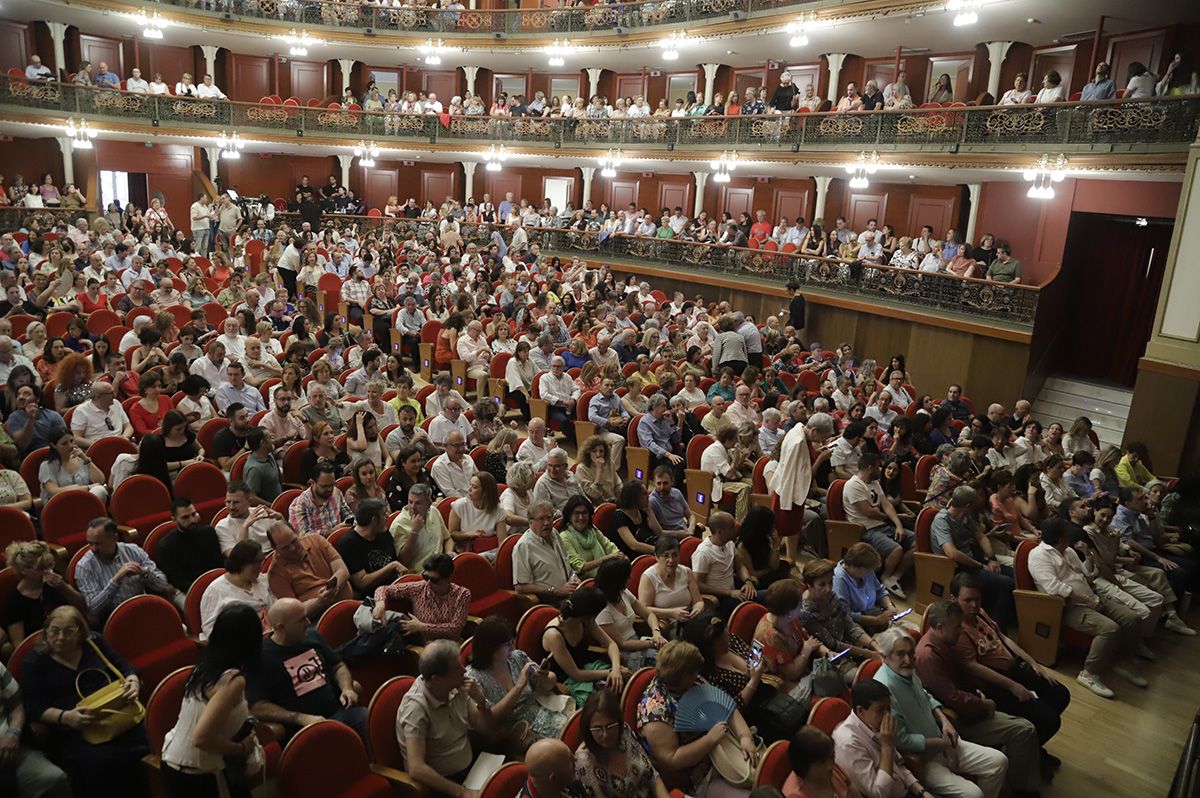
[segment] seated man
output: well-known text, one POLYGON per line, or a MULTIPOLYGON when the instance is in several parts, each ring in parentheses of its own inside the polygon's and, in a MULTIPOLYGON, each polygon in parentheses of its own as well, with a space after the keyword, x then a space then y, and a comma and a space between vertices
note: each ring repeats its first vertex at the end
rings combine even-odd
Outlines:
MULTIPOLYGON (((430 470, 432 478, 442 493, 449 497, 461 498, 467 495, 471 479, 478 469, 471 457, 467 455, 467 438, 459 430, 450 430, 444 439, 445 452, 436 458, 430 470)), ((451 403, 458 401, 451 399, 451 403)))
POLYGON ((1148 456, 1148 449, 1144 443, 1138 442, 1130 442, 1125 445, 1125 453, 1121 458, 1116 467, 1116 473, 1121 487, 1130 488, 1139 488, 1144 486, 1155 478, 1143 462, 1148 456))
POLYGON ((735 426, 723 426, 717 433, 716 440, 705 448, 702 454, 700 464, 701 470, 713 475, 713 484, 710 499, 714 507, 728 493, 735 497, 734 517, 739 522, 744 519, 749 509, 749 500, 752 486, 745 478, 742 472, 749 452, 739 444, 739 433, 735 426))
POLYGON ((709 400, 710 408, 701 421, 701 427, 705 433, 715 437, 719 430, 727 426, 733 426, 733 420, 729 417, 727 412, 728 402, 723 395, 715 394, 709 400))
POLYGON ((516 455, 517 461, 528 461, 536 472, 544 471, 546 456, 557 447, 555 440, 553 435, 547 435, 547 422, 540 418, 532 418, 528 424, 528 436, 518 449, 516 455))
POLYGON ((488 379, 492 352, 483 330, 481 322, 473 319, 467 326, 464 335, 459 336, 457 343, 457 357, 465 362, 467 371, 467 379, 479 381, 488 379))
POLYGON ((478 683, 466 680, 458 644, 447 640, 436 641, 425 648, 419 659, 419 675, 401 702, 396 720, 397 735, 406 771, 419 784, 433 794, 458 798, 474 798, 477 792, 461 786, 475 758, 468 732, 472 729, 490 734, 495 720, 491 709, 478 683))
POLYGON ((220 429, 214 436, 212 451, 206 452, 207 456, 215 458, 219 466, 226 471, 231 469, 233 462, 240 453, 248 450, 247 437, 252 426, 250 411, 241 402, 233 402, 226 407, 225 413, 230 422, 229 426, 220 429))
POLYGON ((271 546, 267 534, 268 528, 276 521, 283 520, 283 516, 264 503, 254 504, 259 500, 246 483, 234 480, 227 485, 225 506, 228 513, 215 526, 222 555, 226 556, 236 543, 243 540, 252 540, 260 545, 264 551, 271 551, 271 546))
POLYGON ((848 521, 860 524, 865 528, 861 538, 877 550, 884 562, 881 582, 893 596, 903 600, 907 597, 900 586, 900 578, 912 567, 915 533, 904 528, 894 507, 879 482, 882 471, 879 455, 869 452, 859 456, 857 473, 845 483, 842 499, 845 515, 848 521))
POLYGON ((545 472, 536 481, 532 494, 533 500, 549 502, 558 514, 571 496, 584 494, 575 474, 568 469, 568 455, 563 449, 555 449, 547 455, 545 472))
POLYGON ((754 584, 750 581, 748 569, 736 558, 736 542, 738 531, 733 517, 726 512, 718 511, 711 514, 708 520, 710 536, 701 542, 691 559, 701 594, 717 596, 719 614, 725 617, 743 600, 754 600, 756 592, 754 584))
POLYGON ((726 409, 726 415, 732 424, 739 427, 744 423, 748 422, 758 426, 760 420, 758 412, 751 403, 751 388, 743 382, 735 390, 735 397, 733 403, 726 409))
POLYGON ((454 568, 452 555, 446 554, 435 554, 426 561, 421 581, 407 582, 379 587, 374 594, 374 616, 381 621, 388 610, 396 610, 401 602, 409 604, 411 608, 400 623, 405 635, 416 637, 425 642, 442 639, 461 642, 466 623, 471 596, 470 590, 451 581, 454 568))
POLYGON ((315 534, 326 537, 339 525, 352 516, 351 512, 342 492, 336 485, 337 480, 334 466, 328 462, 318 461, 312 469, 309 485, 292 503, 288 511, 288 522, 302 536, 315 534))
POLYGON ((680 539, 690 537, 696 532, 697 524, 695 516, 681 491, 675 487, 675 473, 669 465, 661 465, 654 469, 653 476, 654 489, 649 495, 649 507, 657 519, 664 535, 680 539))
POLYGON ((318 632, 309 625, 309 618, 302 603, 294 598, 279 598, 268 610, 268 619, 273 633, 264 641, 259 666, 247 689, 247 698, 253 715, 260 720, 284 725, 288 738, 302 727, 326 719, 336 720, 349 726, 365 739, 366 707, 358 704, 359 694, 349 669, 318 632))
POLYGON ((377 587, 394 581, 406 572, 404 564, 397 560, 395 545, 387 524, 388 508, 383 500, 372 498, 361 499, 355 510, 355 526, 337 542, 337 550, 344 563, 356 594, 370 596, 377 587))
POLYGON ((521 536, 513 550, 512 559, 514 587, 518 593, 533 595, 542 603, 556 604, 563 598, 571 594, 579 585, 579 579, 569 560, 569 556, 559 535, 553 527, 554 509, 548 502, 534 500, 529 507, 529 527, 521 536))
POLYGON ((998 798, 1004 786, 1008 760, 1000 751, 963 740, 937 700, 927 692, 915 670, 915 644, 907 631, 893 627, 879 634, 875 640, 885 661, 873 678, 888 687, 892 697, 892 709, 897 725, 897 752, 915 756, 920 760, 919 775, 925 788, 940 796, 953 796, 957 798, 998 798))
POLYGON ((1118 492, 1119 505, 1115 509, 1111 524, 1113 528, 1120 531, 1123 541, 1139 559, 1138 564, 1164 570, 1167 580, 1177 596, 1195 587, 1196 560, 1167 550, 1168 540, 1161 526, 1156 529, 1151 526, 1147 514, 1149 507, 1145 489, 1121 487, 1118 492))
POLYGON ((1101 697, 1112 698, 1115 694, 1101 679, 1109 669, 1141 688, 1148 684, 1133 664, 1140 640, 1141 620, 1135 611, 1116 600, 1106 600, 1096 594, 1088 580, 1088 573, 1095 573, 1095 563, 1089 553, 1087 567, 1074 549, 1070 547, 1069 523, 1061 519, 1051 518, 1041 524, 1042 542, 1029 553, 1028 567, 1037 589, 1048 594, 1060 596, 1066 600, 1062 624, 1093 637, 1084 665, 1077 678, 1082 685, 1101 697), (1125 665, 1113 665, 1118 661, 1125 661, 1125 665))
POLYGON ((454 542, 439 511, 432 510, 433 494, 430 485, 416 484, 409 489, 407 504, 400 512, 389 531, 394 543, 396 555, 404 573, 422 573, 426 563, 430 558, 439 553, 454 555, 454 542))
POLYGON ((122 601, 139 595, 152 594, 168 598, 182 613, 185 594, 169 583, 166 577, 145 551, 135 544, 120 542, 117 523, 108 517, 98 517, 89 523, 85 532, 90 549, 77 563, 75 575, 76 584, 86 603, 88 612, 103 621, 122 601))
POLYGON ((984 589, 985 601, 988 611, 1002 629, 1008 628, 1016 619, 1013 597, 1015 582, 1012 569, 999 563, 993 552, 990 539, 978 517, 973 512, 979 498, 977 492, 969 486, 961 485, 953 490, 948 506, 937 513, 933 521, 931 531, 931 547, 934 553, 943 555, 955 562, 957 571, 969 571, 976 574, 984 589))
POLYGON ((324 536, 317 534, 300 535, 284 521, 277 521, 268 528, 268 536, 275 553, 275 560, 269 572, 269 584, 272 594, 277 598, 295 598, 301 601, 309 618, 314 621, 336 601, 353 598, 348 570, 337 551, 324 536))
POLYGON ((866 429, 866 424, 858 420, 847 425, 842 434, 835 442, 830 460, 836 478, 849 480, 859 471, 859 460, 862 453, 860 448, 866 429))
MULTIPOLYGON (((1032 721, 1042 746, 1060 729, 1062 715, 1071 700, 1070 691, 1057 680, 1053 672, 1039 664, 1014 641, 1008 637, 982 607, 982 585, 977 572, 960 572, 951 582, 951 596, 963 611, 962 632, 955 646, 958 661, 965 672, 964 676, 1002 711, 1032 721)), ((1043 748, 1041 754, 1042 771, 1058 769, 1062 762, 1043 748)))
POLYGON ((547 403, 547 422, 558 422, 569 438, 574 436, 572 421, 574 418, 580 393, 578 386, 572 378, 565 373, 565 363, 562 357, 556 355, 551 358, 549 371, 542 376, 539 383, 539 394, 547 403))
POLYGON ((653 472, 665 467, 671 474, 671 481, 676 484, 683 484, 685 464, 682 430, 676 423, 668 398, 660 391, 650 397, 646 413, 642 415, 637 427, 637 434, 640 445, 650 451, 650 467, 653 472))
POLYGON ((597 434, 609 445, 611 462, 615 468, 620 469, 623 461, 626 428, 630 418, 628 411, 624 408, 621 397, 615 394, 614 380, 606 378, 601 381, 600 389, 592 398, 588 407, 588 420, 596 425, 597 434))
MULTIPOLYGON (((417 411, 413 406, 405 404, 400 406, 397 412, 398 426, 387 435, 384 445, 394 460, 401 450, 411 445, 418 448, 424 461, 437 456, 440 452, 440 448, 432 442, 427 432, 416 425, 417 419, 417 411)), ((310 385, 310 400, 312 387, 310 385)))
POLYGON ((962 400, 962 389, 960 385, 956 384, 952 384, 948 387, 946 399, 939 403, 938 407, 945 407, 950 409, 952 418, 961 421, 965 424, 969 424, 971 420, 971 413, 970 408, 965 401, 962 400))
POLYGON ((217 533, 213 527, 203 522, 191 499, 178 496, 172 503, 172 518, 177 526, 158 542, 155 558, 167 580, 176 590, 185 595, 196 578, 207 571, 223 567, 224 558, 217 533))
POLYGON ((463 415, 463 403, 453 397, 449 397, 443 406, 442 412, 430 421, 429 438, 435 446, 445 447, 448 436, 452 433, 458 433, 469 447, 474 445, 476 437, 471 425, 463 415))
POLYGON ((959 660, 957 649, 963 623, 963 612, 957 603, 945 600, 934 603, 927 611, 925 620, 927 629, 918 643, 916 653, 916 669, 922 683, 934 698, 958 715, 958 728, 964 737, 974 743, 1004 750, 1011 764, 1007 774, 1012 798, 1026 798, 1037 795, 1040 784, 1039 743, 1035 728, 1029 720, 999 711, 995 701, 986 697, 974 687, 974 683, 959 660))
POLYGON ((852 784, 865 796, 928 798, 935 798, 908 768, 897 750, 897 721, 892 712, 891 692, 885 685, 872 678, 855 684, 851 691, 851 713, 833 732, 836 762, 847 774, 852 784))

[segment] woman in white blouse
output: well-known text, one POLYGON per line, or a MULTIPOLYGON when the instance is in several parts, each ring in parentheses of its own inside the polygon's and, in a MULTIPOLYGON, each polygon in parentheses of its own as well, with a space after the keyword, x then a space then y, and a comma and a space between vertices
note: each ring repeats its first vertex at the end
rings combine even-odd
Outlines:
POLYGON ((1017 439, 1016 447, 1023 450, 1016 458, 1017 467, 1027 464, 1039 464, 1047 458, 1047 454, 1043 446, 1042 437, 1043 428, 1039 421, 1029 421, 1024 427, 1022 436, 1017 439))
MULTIPOLYGON (((523 417, 529 418, 528 401, 531 395, 532 382, 536 373, 536 368, 529 356, 530 346, 527 341, 522 341, 515 346, 513 357, 509 359, 505 369, 506 398, 515 398, 520 406, 523 417)), ((502 325, 499 329, 507 330, 507 325, 502 325)))
POLYGON ((163 81, 161 73, 155 73, 153 79, 149 84, 149 94, 154 95, 166 95, 169 91, 168 85, 163 81))
POLYGON ((1027 87, 1028 79, 1026 73, 1021 72, 1016 75, 1014 81, 1013 88, 1007 91, 1002 97, 999 103, 1001 105, 1016 105, 1023 104, 1029 101, 1031 93, 1027 87))
POLYGON ((511 335, 511 330, 506 322, 496 326, 495 337, 490 346, 493 354, 499 354, 503 353, 514 354, 518 345, 511 335))
POLYGON ((698 379, 694 373, 688 372, 683 379, 683 387, 677 395, 681 396, 685 400, 688 411, 693 410, 701 405, 706 403, 707 399, 704 391, 700 390, 698 386, 698 379))
POLYGON ((889 264, 894 267, 912 269, 917 269, 920 261, 920 256, 915 250, 912 245, 912 238, 908 236, 904 236, 899 239, 899 247, 894 253, 889 264))
POLYGON ((197 88, 190 73, 184 73, 180 81, 176 84, 174 92, 175 96, 182 96, 195 97, 197 92, 197 88))
POLYGON ((943 243, 940 241, 934 241, 931 245, 931 251, 924 258, 921 262, 920 271, 925 272, 945 272, 945 261, 943 257, 943 243))
POLYGON ((1042 83, 1042 88, 1038 93, 1036 101, 1039 104, 1055 103, 1067 101, 1060 74, 1056 70, 1051 70, 1044 75, 1042 83))

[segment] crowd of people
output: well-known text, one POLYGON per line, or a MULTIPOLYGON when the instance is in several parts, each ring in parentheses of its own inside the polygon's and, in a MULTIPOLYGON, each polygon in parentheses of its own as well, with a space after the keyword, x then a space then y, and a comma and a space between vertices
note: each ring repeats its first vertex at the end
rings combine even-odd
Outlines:
MULTIPOLYGON (((260 744, 327 717, 364 733, 366 703, 349 662, 311 627, 327 608, 346 598, 366 601, 358 645, 387 629, 383 650, 421 646, 416 678, 395 719, 406 772, 431 793, 475 798, 461 781, 476 759, 473 734, 526 763, 538 798, 585 786, 588 795, 745 794, 710 767, 711 752, 725 744, 753 760, 764 741, 789 740, 794 771, 786 795, 1035 795, 1060 763, 1045 749, 1068 705, 1067 689, 1012 639, 1014 559, 1023 541, 1036 542, 1028 568, 1039 590, 1065 598, 1064 624, 1093 636, 1079 684, 1111 699, 1110 674, 1142 689, 1158 630, 1194 636, 1182 616, 1196 579, 1197 479, 1170 486, 1153 478, 1145 446, 1098 447, 1086 419, 1042 428, 1026 400, 977 412, 958 384, 934 395, 917 391, 902 353, 877 363, 842 341, 829 349, 805 334, 807 305, 798 285, 784 314, 757 320, 726 303, 663 293, 606 265, 549 256, 520 241, 529 202, 447 203, 408 227, 366 230, 336 217, 246 225, 227 195, 191 207, 192 232, 118 214, 45 227, 37 217, 1 239, 0 374, 5 384, 0 502, 35 519, 59 492, 86 491, 103 500, 133 473, 151 475, 172 492, 172 528, 150 554, 106 516, 90 521, 72 584, 57 571, 55 551, 42 540, 14 542, 5 555, 19 582, 2 606, 5 656, 40 628, 46 637, 23 664, 20 687, 0 669, 8 731, 0 743, 0 780, 10 768, 23 795, 75 795, 144 794, 145 729, 138 724, 99 744, 86 739, 97 718, 79 707, 73 674, 90 666, 115 674, 130 698, 147 687, 97 632, 122 600, 151 593, 181 608, 198 591, 204 650, 188 681, 179 718, 162 751, 162 773, 172 795, 243 794, 261 763, 260 744), (454 581, 457 556, 494 560, 511 537, 512 584, 519 597, 556 609, 535 653, 514 648, 513 617, 467 618, 472 593, 454 581), (958 567, 950 598, 929 609, 923 635, 898 620, 913 559, 917 513, 935 509, 930 544, 958 567), (727 693, 737 709, 706 733, 676 731, 676 706, 700 678, 727 693), (206 460, 228 475, 224 515, 211 524, 175 486, 181 471, 206 460), (686 498, 688 446, 699 438, 714 507, 699 515, 686 498), (813 700, 848 693, 853 712, 830 736, 804 724, 813 700), (824 529, 834 492, 861 539, 831 562, 824 529), (632 672, 654 665, 632 728, 623 726, 619 697, 632 672), (508 239, 496 229, 486 247, 462 240, 468 212, 512 223, 508 239), (114 435, 138 442, 106 472, 88 454, 97 441, 114 435), (905 494, 903 474, 925 456, 936 461, 924 500, 905 494), (732 633, 727 619, 745 601, 765 610, 750 640, 732 633), (553 741, 578 707, 584 741, 572 762, 553 741), (437 321, 431 384, 417 378, 427 323, 437 321), (318 312, 318 282, 336 274, 343 308, 318 312), (101 312, 130 322, 115 342, 86 323, 101 312), (41 458, 36 498, 16 469, 32 455, 41 458), (59 309, 79 318, 65 336, 50 336, 45 326, 59 309), (279 504, 293 457, 302 489, 279 504), (55 732, 36 746, 21 730, 37 722, 55 732), (633 450, 648 458, 645 480, 629 473, 633 450), (777 510, 754 501, 756 471, 777 510), (504 366, 498 396, 486 393, 497 364, 504 366), (632 562, 645 554, 654 560, 631 582, 632 562), (199 592, 195 579, 215 568, 223 572, 199 592), (296 667, 313 668, 320 678, 296 682, 296 667), (216 419, 221 429, 201 446, 201 432, 216 419), (462 361, 463 383, 451 380, 451 361, 462 361)), ((888 227, 855 233, 839 218, 828 241, 871 251, 889 241, 888 227)), ((1020 273, 1005 246, 987 239, 965 259, 1020 273)), ((894 250, 930 253, 958 240, 928 233, 894 250)), ((760 212, 750 231, 767 238, 783 232, 760 212)), ((310 203, 307 179, 295 192, 310 203)))

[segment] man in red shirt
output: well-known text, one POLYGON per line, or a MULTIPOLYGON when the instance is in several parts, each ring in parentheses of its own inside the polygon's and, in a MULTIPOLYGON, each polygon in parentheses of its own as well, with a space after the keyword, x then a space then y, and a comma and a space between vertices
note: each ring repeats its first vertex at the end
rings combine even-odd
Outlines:
POLYGON ((765 211, 760 209, 756 211, 756 221, 751 225, 750 232, 750 237, 760 241, 764 241, 770 237, 773 230, 772 224, 767 220, 765 211))

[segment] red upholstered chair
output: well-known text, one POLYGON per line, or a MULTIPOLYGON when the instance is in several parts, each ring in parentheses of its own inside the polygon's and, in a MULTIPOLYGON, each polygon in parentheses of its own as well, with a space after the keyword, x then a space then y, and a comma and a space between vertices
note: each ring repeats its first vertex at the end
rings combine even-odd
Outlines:
POLYGON ((501 766, 487 781, 480 790, 480 798, 514 798, 518 794, 528 778, 529 772, 525 764, 520 762, 510 762, 501 766))
POLYGON ((582 442, 596 433, 596 425, 588 420, 588 407, 592 398, 596 395, 598 391, 591 390, 582 392, 577 402, 576 413, 574 423, 576 436, 575 440, 582 442))
POLYGON ((121 318, 115 311, 107 309, 99 309, 89 314, 87 320, 87 329, 90 334, 99 336, 104 334, 110 328, 121 324, 121 318))
POLYGON ((581 711, 577 711, 569 717, 567 722, 560 733, 560 740, 566 744, 574 753, 582 743, 582 715, 581 711))
POLYGON ((197 444, 206 452, 212 452, 214 447, 214 440, 217 433, 221 430, 229 426, 230 422, 225 418, 214 418, 204 423, 197 435, 197 444))
POLYGON ((846 480, 839 479, 831 483, 827 496, 828 519, 826 525, 829 558, 835 561, 839 560, 851 546, 860 541, 864 530, 861 524, 847 521, 842 500, 846 480))
POLYGON ((867 659, 858 667, 852 684, 857 684, 872 678, 883 664, 881 659, 867 659))
POLYGON ((634 559, 631 564, 631 572, 628 587, 629 591, 636 596, 639 588, 642 575, 650 568, 654 566, 656 562, 656 558, 651 554, 644 554, 634 559))
POLYGON ((754 787, 770 786, 781 790, 785 782, 792 771, 788 753, 789 742, 785 740, 779 740, 769 746, 760 759, 754 778, 754 787))
POLYGON ((317 631, 331 646, 335 648, 354 638, 357 634, 353 620, 353 613, 361 603, 351 599, 347 599, 336 602, 325 610, 321 615, 316 625, 317 631))
POLYGON ((610 537, 616 532, 613 528, 613 519, 617 508, 615 503, 609 502, 604 502, 597 507, 593 514, 593 525, 606 536, 610 537))
POLYGON ((684 538, 680 543, 680 563, 689 568, 692 568, 692 557, 702 541, 696 537, 684 538))
POLYGON ((12 507, 0 507, 0 566, 5 563, 4 550, 10 543, 32 541, 37 540, 37 533, 31 519, 22 511, 12 507))
POLYGON ((489 375, 486 385, 486 394, 481 391, 481 395, 489 396, 503 401, 503 408, 516 409, 519 405, 515 397, 511 399, 505 399, 505 390, 506 386, 505 377, 507 365, 514 355, 506 352, 502 352, 495 355, 489 363, 489 375))
POLYGON ((923 494, 928 490, 931 479, 931 474, 934 467, 937 463, 936 457, 932 455, 922 455, 917 461, 914 476, 915 489, 923 494))
POLYGON ((283 491, 275 500, 272 505, 272 509, 287 517, 288 509, 293 502, 299 497, 303 490, 297 488, 294 488, 283 491))
POLYGON ((152 691, 146 705, 146 714, 145 723, 150 745, 151 754, 156 757, 160 756, 165 740, 165 736, 175 725, 180 713, 186 683, 193 669, 191 665, 177 669, 164 677, 152 691))
POLYGON ((283 475, 283 482, 288 485, 302 485, 306 483, 305 476, 302 472, 301 457, 310 444, 308 439, 298 441, 290 445, 284 456, 282 467, 283 475))
POLYGON ((141 540, 157 525, 171 518, 170 507, 172 500, 170 492, 164 484, 156 478, 143 474, 134 474, 123 481, 115 490, 110 501, 111 516, 119 525, 135 529, 136 540, 141 540))
POLYGON ((735 635, 748 645, 753 641, 755 630, 759 621, 767 612, 766 607, 754 601, 742 601, 733 611, 728 620, 729 633, 735 635))
POLYGON ((955 563, 947 557, 933 553, 931 545, 931 528, 938 511, 935 507, 922 509, 917 519, 915 549, 915 570, 916 592, 912 599, 918 612, 924 612, 927 607, 937 601, 949 598, 950 584, 956 571, 955 563))
POLYGON ((102 500, 87 491, 68 491, 53 496, 42 509, 41 520, 43 535, 47 542, 64 547, 69 555, 76 552, 86 544, 86 527, 93 519, 109 515, 102 500))
POLYGON ((189 589, 185 598, 185 618, 189 631, 195 636, 199 636, 202 629, 202 622, 200 606, 203 594, 210 584, 225 573, 225 569, 213 569, 198 576, 189 589))
MULTIPOLYGON (((441 321, 432 320, 427 322, 422 326, 419 345, 419 369, 421 377, 428 382, 432 380, 435 371, 446 370, 450 367, 448 362, 443 365, 434 362, 434 355, 437 337, 441 329, 441 321)), ((418 399, 423 404, 423 399, 418 399)))
POLYGON ((48 457, 50 447, 41 447, 30 452, 21 462, 19 472, 33 497, 38 497, 41 493, 41 486, 38 475, 41 463, 48 457))
POLYGON ((151 558, 157 562, 156 553, 158 547, 162 540, 176 528, 175 521, 167 521, 160 524, 153 529, 140 544, 143 549, 151 558))
POLYGON ((542 637, 548 623, 558 615, 558 609, 545 605, 537 605, 525 612, 517 623, 516 630, 516 647, 526 653, 532 659, 539 662, 546 657, 547 653, 542 644, 542 637))
MULTIPOLYGON (((624 451, 627 468, 627 479, 635 479, 647 482, 651 479, 650 468, 651 457, 649 449, 643 447, 637 433, 637 428, 643 415, 639 413, 633 416, 628 427, 627 440, 627 445, 624 451)), ((628 364, 634 366, 636 371, 636 364, 628 364)))
POLYGON ((174 495, 191 498, 206 525, 211 522, 213 517, 224 505, 226 493, 227 481, 221 469, 210 463, 202 462, 189 465, 180 471, 174 482, 174 495))
POLYGON ((816 699, 811 708, 808 723, 831 735, 835 728, 849 716, 851 709, 848 703, 837 697, 825 697, 816 699))
POLYGON ((689 508, 695 514, 698 521, 706 521, 711 511, 711 496, 713 484, 713 475, 700 469, 700 461, 704 450, 715 441, 710 435, 701 434, 695 436, 689 441, 686 452, 685 493, 689 508))
POLYGON ((22 679, 23 667, 31 653, 42 644, 44 637, 44 631, 38 629, 26 637, 14 650, 7 664, 7 668, 13 679, 20 683, 22 679))
POLYGON ((169 674, 179 668, 196 664, 199 652, 196 643, 188 638, 176 608, 166 599, 153 595, 140 595, 123 601, 112 613, 105 624, 103 635, 115 651, 140 672, 142 678, 143 700, 169 674))
POLYGON ((65 573, 65 578, 70 585, 76 587, 75 575, 78 564, 82 559, 91 549, 91 545, 84 545, 72 555, 67 565, 65 573))
POLYGON ((396 733, 396 718, 401 702, 415 680, 413 676, 395 676, 383 683, 371 698, 367 712, 367 751, 372 770, 376 773, 386 777, 398 794, 408 796, 425 795, 424 790, 418 786, 404 770, 404 764, 396 733))
POLYGON ((626 683, 622 695, 622 711, 625 724, 631 728, 636 728, 637 709, 642 696, 650 683, 656 675, 656 670, 652 667, 645 667, 634 673, 626 683))
POLYGON ((480 618, 492 615, 501 615, 512 620, 518 616, 517 603, 512 592, 500 588, 496 571, 488 561, 480 555, 470 552, 466 552, 455 557, 452 581, 471 590, 472 597, 469 609, 469 615, 480 618))
POLYGON ((331 798, 338 796, 361 798, 391 798, 393 792, 388 779, 372 772, 365 747, 356 733, 349 727, 336 721, 325 720, 303 728, 295 734, 284 749, 280 762, 277 780, 279 794, 294 798, 331 798))

